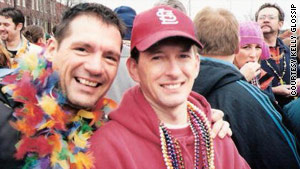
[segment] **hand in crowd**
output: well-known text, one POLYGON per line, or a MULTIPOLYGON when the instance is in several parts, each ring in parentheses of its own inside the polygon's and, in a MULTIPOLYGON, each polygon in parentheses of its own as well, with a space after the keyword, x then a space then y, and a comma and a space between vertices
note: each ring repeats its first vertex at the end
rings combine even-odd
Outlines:
POLYGON ((289 97, 291 93, 291 89, 290 91, 291 85, 279 85, 281 86, 272 87, 272 90, 274 94, 282 95, 286 97, 289 97))
POLYGON ((260 68, 261 68, 260 64, 256 62, 249 62, 247 63, 243 66, 241 67, 240 72, 243 74, 247 81, 249 81, 253 79, 254 77, 258 76, 261 72, 260 68))
POLYGON ((221 139, 224 138, 226 135, 231 136, 232 134, 232 130, 230 128, 230 124, 226 121, 223 120, 224 114, 221 110, 216 109, 212 109, 212 129, 211 134, 213 138, 215 138, 217 134, 221 139))

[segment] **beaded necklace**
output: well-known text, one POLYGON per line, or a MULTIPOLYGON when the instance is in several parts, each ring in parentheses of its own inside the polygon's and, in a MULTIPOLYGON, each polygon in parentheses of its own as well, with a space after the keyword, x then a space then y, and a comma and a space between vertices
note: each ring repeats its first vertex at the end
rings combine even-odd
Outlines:
POLYGON ((260 85, 258 77, 254 77, 251 81, 251 84, 258 87, 259 89, 260 87, 260 85))
POLYGON ((286 59, 283 55, 283 67, 284 65, 283 71, 281 77, 279 74, 275 69, 276 68, 272 68, 274 67, 268 62, 270 61, 266 60, 266 65, 267 63, 268 67, 270 67, 279 80, 280 84, 283 85, 286 83, 283 81, 284 76, 286 72, 286 59))
MULTIPOLYGON (((210 134, 210 126, 208 121, 204 113, 198 108, 194 105, 188 101, 188 106, 187 108, 189 120, 189 125, 191 129, 195 139, 194 144, 194 169, 199 169, 201 161, 203 169, 214 169, 214 154, 213 143, 212 138, 210 134), (200 156, 203 158, 200 160, 200 156)), ((159 129, 160 133, 161 147, 163 156, 167 169, 184 169, 185 167, 184 163, 184 159, 182 155, 181 149, 177 139, 173 137, 171 132, 165 127, 163 123, 160 123, 159 129)))

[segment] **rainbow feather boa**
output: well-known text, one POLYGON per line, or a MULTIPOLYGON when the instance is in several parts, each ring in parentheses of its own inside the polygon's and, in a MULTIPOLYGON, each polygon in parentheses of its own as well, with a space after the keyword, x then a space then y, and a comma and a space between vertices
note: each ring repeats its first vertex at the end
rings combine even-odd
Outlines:
POLYGON ((22 169, 44 169, 48 168, 67 169, 89 169, 93 167, 93 156, 88 150, 89 145, 88 140, 92 135, 94 130, 102 125, 104 121, 102 119, 103 112, 115 107, 116 103, 109 99, 103 99, 98 102, 95 111, 91 112, 84 110, 80 110, 76 114, 63 110, 61 106, 65 104, 65 96, 57 88, 59 78, 57 73, 52 70, 50 62, 46 60, 43 56, 31 54, 19 61, 19 68, 10 75, 6 76, 3 80, 5 87, 1 89, 6 93, 10 94, 14 100, 23 104, 23 106, 15 109, 14 116, 18 119, 10 124, 22 134, 21 140, 16 144, 17 150, 15 157, 18 159, 25 159, 25 164, 22 169))

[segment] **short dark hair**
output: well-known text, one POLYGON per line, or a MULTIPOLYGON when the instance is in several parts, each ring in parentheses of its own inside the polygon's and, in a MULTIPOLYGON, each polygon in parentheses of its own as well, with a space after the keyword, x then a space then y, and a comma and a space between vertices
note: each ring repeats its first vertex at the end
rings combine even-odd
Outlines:
POLYGON ((12 20, 16 26, 20 23, 22 23, 23 26, 22 29, 24 28, 24 24, 25 20, 24 16, 21 10, 17 9, 18 8, 6 7, 8 8, 4 8, 0 10, 0 15, 5 17, 12 18, 12 20))
POLYGON ((258 19, 258 15, 261 10, 265 8, 274 8, 278 10, 279 15, 278 18, 279 16, 279 21, 284 21, 285 15, 283 11, 276 3, 274 4, 268 3, 266 3, 262 5, 255 14, 255 18, 256 22, 258 19))
POLYGON ((65 37, 68 36, 69 32, 68 30, 71 22, 72 22, 75 17, 85 14, 97 16, 97 17, 101 18, 104 23, 111 25, 115 25, 119 30, 122 37, 123 39, 125 32, 126 28, 124 24, 111 9, 103 5, 95 3, 79 3, 71 8, 64 12, 63 16, 60 22, 56 27, 56 29, 54 33, 54 35, 59 45, 65 37))

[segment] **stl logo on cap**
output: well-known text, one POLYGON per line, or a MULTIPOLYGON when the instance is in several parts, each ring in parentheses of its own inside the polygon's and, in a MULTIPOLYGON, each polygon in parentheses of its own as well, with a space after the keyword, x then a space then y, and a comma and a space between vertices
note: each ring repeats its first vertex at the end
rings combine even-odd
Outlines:
POLYGON ((135 18, 133 25, 131 40, 131 52, 135 47, 139 51, 145 51, 154 44, 164 39, 172 37, 181 37, 189 39, 193 41, 200 48, 202 48, 202 44, 198 41, 196 37, 194 25, 191 19, 186 15, 182 12, 176 9, 172 8, 168 6, 156 6, 137 15, 135 18))
POLYGON ((158 17, 160 21, 161 19, 161 24, 177 24, 179 23, 175 15, 174 15, 172 10, 168 10, 163 8, 159 8, 156 14, 158 17))

